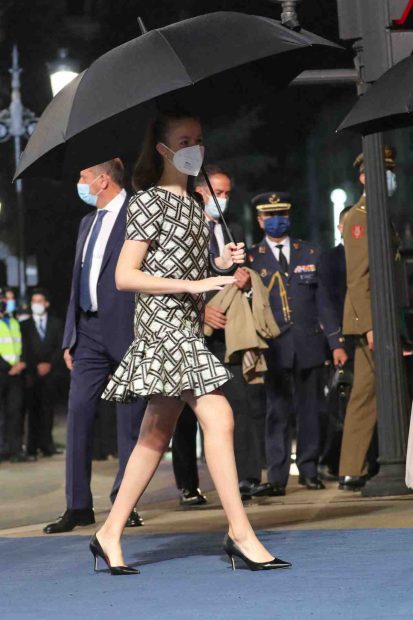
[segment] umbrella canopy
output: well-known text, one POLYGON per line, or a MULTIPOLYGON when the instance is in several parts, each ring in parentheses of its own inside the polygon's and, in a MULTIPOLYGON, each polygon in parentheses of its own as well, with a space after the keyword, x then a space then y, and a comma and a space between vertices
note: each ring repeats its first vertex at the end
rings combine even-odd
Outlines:
POLYGON ((183 105, 201 116, 218 116, 231 111, 242 102, 259 102, 271 92, 276 92, 288 84, 296 75, 316 61, 321 51, 338 46, 308 32, 297 33, 284 27, 277 21, 263 17, 231 12, 217 12, 185 20, 144 34, 110 51, 99 58, 55 97, 44 112, 22 155, 15 177, 44 176, 55 178, 75 174, 81 169, 117 156, 137 155, 143 132, 156 109, 175 104, 183 105))
POLYGON ((339 127, 337 131, 351 130, 364 135, 401 127, 413 124, 413 57, 409 56, 395 65, 380 77, 358 101, 339 127))

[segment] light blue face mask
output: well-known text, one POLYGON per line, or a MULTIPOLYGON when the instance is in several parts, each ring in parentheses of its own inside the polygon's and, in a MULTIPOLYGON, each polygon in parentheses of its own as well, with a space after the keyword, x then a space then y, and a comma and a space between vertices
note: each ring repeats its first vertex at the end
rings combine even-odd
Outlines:
POLYGON ((16 300, 14 299, 8 299, 6 303, 6 312, 9 314, 11 314, 15 312, 16 308, 16 300))
MULTIPOLYGON (((205 206, 206 213, 213 219, 216 220, 220 219, 221 215, 218 209, 212 196, 211 196, 205 206)), ((217 198, 219 204, 221 208, 222 213, 224 213, 227 207, 228 202, 226 198, 217 198)))
POLYGON ((83 183, 77 183, 77 189, 79 197, 87 204, 91 206, 96 207, 99 193, 94 195, 90 193, 90 186, 102 175, 98 175, 92 182, 91 184, 83 183))

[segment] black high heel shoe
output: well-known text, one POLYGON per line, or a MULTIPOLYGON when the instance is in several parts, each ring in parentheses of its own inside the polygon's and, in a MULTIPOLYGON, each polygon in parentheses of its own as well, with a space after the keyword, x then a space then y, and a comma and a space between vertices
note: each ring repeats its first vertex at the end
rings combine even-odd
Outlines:
POLYGON ((90 541, 89 548, 94 558, 94 570, 97 571, 98 569, 98 557, 102 558, 105 562, 110 571, 111 575, 125 575, 140 574, 140 571, 130 566, 120 566, 112 567, 107 556, 101 546, 95 533, 92 537, 90 541))
POLYGON ((235 562, 234 557, 237 557, 243 560, 249 569, 253 571, 264 570, 270 570, 280 568, 288 568, 292 566, 292 564, 275 557, 271 561, 259 563, 260 562, 255 562, 246 557, 233 540, 227 534, 224 539, 224 549, 231 561, 232 569, 235 570, 235 562))

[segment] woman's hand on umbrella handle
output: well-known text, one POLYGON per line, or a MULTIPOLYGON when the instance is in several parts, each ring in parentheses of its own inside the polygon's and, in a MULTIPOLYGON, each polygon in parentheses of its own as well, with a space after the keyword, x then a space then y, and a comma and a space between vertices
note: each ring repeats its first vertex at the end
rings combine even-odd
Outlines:
POLYGON ((235 276, 214 276, 216 277, 211 277, 201 280, 187 281, 187 292, 192 295, 196 295, 204 293, 211 291, 217 291, 222 290, 225 286, 235 284, 235 276))

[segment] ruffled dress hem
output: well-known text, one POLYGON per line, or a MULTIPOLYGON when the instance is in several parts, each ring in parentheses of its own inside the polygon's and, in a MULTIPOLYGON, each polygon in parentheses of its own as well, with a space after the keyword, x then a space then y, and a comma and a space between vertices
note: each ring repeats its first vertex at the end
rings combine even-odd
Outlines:
POLYGON ((102 395, 103 399, 120 403, 129 403, 141 398, 148 398, 157 395, 179 398, 184 391, 191 391, 197 397, 214 391, 232 378, 231 374, 223 365, 208 349, 203 337, 182 329, 176 329, 153 334, 153 338, 136 338, 131 345, 102 395))

